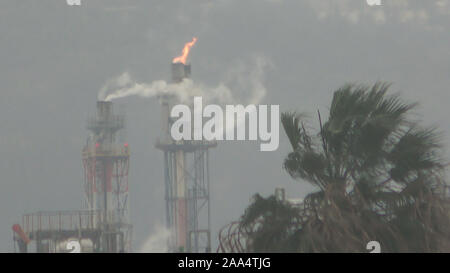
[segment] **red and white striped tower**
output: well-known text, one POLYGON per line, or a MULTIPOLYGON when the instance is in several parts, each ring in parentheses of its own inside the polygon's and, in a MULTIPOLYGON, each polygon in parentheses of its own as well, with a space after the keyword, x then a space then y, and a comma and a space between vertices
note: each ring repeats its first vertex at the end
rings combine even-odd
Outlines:
POLYGON ((130 251, 130 244, 131 227, 128 217, 128 187, 129 151, 128 143, 119 143, 116 138, 117 132, 124 128, 124 117, 119 115, 114 115, 112 102, 105 101, 97 101, 97 113, 95 117, 88 120, 87 128, 91 133, 83 150, 83 161, 85 181, 85 194, 86 206, 88 210, 101 212, 93 215, 99 215, 98 219, 92 219, 93 224, 103 231, 100 244, 105 252, 115 252, 130 251))
MULTIPOLYGON (((208 149, 217 145, 213 142, 185 140, 175 141, 171 138, 170 132, 170 128, 173 122, 169 115, 172 106, 178 103, 177 98, 172 96, 165 95, 160 97, 160 101, 162 106, 162 131, 163 135, 156 145, 156 147, 164 152, 164 169, 166 201, 166 215, 167 227, 171 232, 168 244, 168 248, 170 252, 209 252, 211 248, 210 233, 209 181, 208 149)), ((186 78, 190 76, 190 66, 181 62, 171 63, 172 73, 172 83, 179 84, 186 78)))

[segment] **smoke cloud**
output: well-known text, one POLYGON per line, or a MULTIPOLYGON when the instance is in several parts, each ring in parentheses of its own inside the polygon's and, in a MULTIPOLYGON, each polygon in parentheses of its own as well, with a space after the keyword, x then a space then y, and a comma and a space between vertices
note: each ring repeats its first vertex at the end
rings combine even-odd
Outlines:
POLYGON ((169 239, 170 235, 170 230, 160 225, 159 225, 155 227, 155 231, 146 239, 144 243, 141 247, 139 251, 141 253, 163 253, 168 252, 167 245, 167 240, 169 239))
POLYGON ((264 72, 269 63, 265 58, 259 57, 254 60, 254 64, 249 70, 245 64, 241 64, 231 70, 228 83, 221 83, 214 87, 210 87, 200 83, 195 82, 191 79, 184 79, 180 84, 168 83, 163 80, 157 80, 150 83, 141 83, 133 80, 130 74, 126 72, 116 78, 107 81, 101 89, 98 95, 98 99, 108 101, 123 98, 130 96, 137 96, 147 98, 151 98, 160 95, 173 95, 177 97, 180 103, 188 103, 193 96, 201 96, 205 102, 209 103, 226 104, 259 104, 265 96, 267 91, 263 83, 264 72), (228 87, 230 83, 234 88, 228 87))
MULTIPOLYGON (((226 81, 221 83, 214 87, 210 87, 203 84, 194 82, 192 79, 185 79, 180 83, 168 83, 163 80, 157 80, 150 83, 140 83, 133 80, 128 71, 116 78, 108 80, 101 89, 98 95, 98 100, 110 101, 131 96, 137 96, 145 98, 152 98, 161 95, 171 95, 176 97, 179 103, 190 105, 192 102, 193 97, 202 97, 203 104, 233 105, 240 104, 247 105, 251 104, 256 105, 260 104, 266 95, 267 91, 263 81, 266 68, 272 66, 270 62, 264 57, 255 57, 251 66, 242 61, 237 62, 229 71, 226 76, 226 81)), ((236 128, 242 128, 245 124, 245 120, 237 120, 233 126, 226 126, 225 130, 226 134, 236 128)), ((219 132, 224 130, 225 122, 221 128, 216 128, 219 132)), ((196 109, 193 111, 201 111, 201 109, 196 109)))

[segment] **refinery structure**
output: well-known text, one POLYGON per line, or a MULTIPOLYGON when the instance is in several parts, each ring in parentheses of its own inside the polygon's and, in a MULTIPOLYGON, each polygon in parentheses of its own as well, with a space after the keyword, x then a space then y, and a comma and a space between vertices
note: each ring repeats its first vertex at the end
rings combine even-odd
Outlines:
MULTIPOLYGON (((115 114, 112 101, 97 101, 97 112, 95 116, 88 119, 86 128, 90 132, 82 151, 82 161, 84 172, 84 197, 82 210, 42 211, 22 215, 22 223, 12 225, 15 252, 33 252, 48 253, 71 252, 102 252, 111 253, 132 252, 132 227, 129 217, 128 177, 130 162, 130 149, 128 143, 119 141, 118 134, 125 126, 124 116, 115 114)), ((170 134, 170 128, 173 122, 169 114, 172 106, 179 103, 178 98, 172 95, 162 95, 158 97, 161 106, 162 120, 161 137, 156 141, 155 148, 163 152, 164 167, 163 171, 164 179, 161 184, 165 189, 165 202, 166 226, 170 233, 167 243, 168 252, 211 252, 210 190, 209 149, 218 145, 213 141, 174 141, 170 134)), ((190 48, 197 42, 195 38, 185 45, 181 56, 174 58, 171 64, 172 83, 177 84, 190 77, 191 67, 186 61, 190 48)))
POLYGON ((113 106, 111 102, 97 101, 97 115, 89 119, 86 127, 91 132, 82 151, 82 161, 84 169, 84 188, 85 192, 84 207, 80 210, 54 211, 42 211, 23 215, 21 225, 16 223, 13 227, 15 244, 20 252, 33 251, 37 252, 52 253, 76 251, 83 252, 103 252, 114 253, 131 251, 131 243, 132 227, 129 220, 128 183, 128 175, 130 154, 128 143, 119 143, 117 139, 117 132, 124 128, 124 117, 113 113, 113 106), (34 245, 34 249, 30 249, 29 245, 34 245), (72 242, 78 242, 75 246, 72 242))
MULTIPOLYGON (((176 97, 168 95, 160 96, 160 100, 162 109, 162 138, 157 142, 156 147, 164 152, 164 172, 165 188, 166 210, 166 224, 170 232, 168 247, 169 252, 178 252, 182 251, 191 252, 211 252, 211 247, 209 182, 210 178, 209 165, 209 149, 218 145, 214 142, 197 140, 187 140, 174 141, 171 137, 169 132, 172 122, 169 113, 171 106, 177 103, 176 97)), ((191 67, 181 62, 176 62, 171 64, 172 70, 172 82, 177 83, 190 76, 191 67)))

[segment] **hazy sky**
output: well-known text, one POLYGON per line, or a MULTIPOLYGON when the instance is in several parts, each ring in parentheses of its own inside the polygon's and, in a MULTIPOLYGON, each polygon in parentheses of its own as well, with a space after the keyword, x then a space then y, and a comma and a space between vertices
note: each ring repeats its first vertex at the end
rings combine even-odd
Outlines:
MULTIPOLYGON (((227 83, 240 96, 246 97, 244 88, 261 59, 267 63, 260 78, 266 91, 261 104, 280 104, 280 111, 293 110, 312 113, 319 109, 326 114, 333 90, 348 82, 373 83, 378 80, 393 82, 391 92, 400 92, 405 100, 421 102, 414 118, 439 127, 445 134, 446 147, 450 144, 449 104, 450 96, 450 0, 382 0, 381 7, 369 7, 364 0, 206 0, 162 1, 140 0, 82 0, 82 7, 69 7, 64 0, 0 0, 0 251, 13 251, 11 225, 21 221, 22 213, 43 210, 77 209, 81 207, 83 172, 81 161, 81 150, 88 134, 84 124, 89 114, 94 114, 97 94, 106 81, 127 72, 137 81, 144 82, 169 79, 171 59, 178 55, 184 43, 196 36, 198 40, 190 56, 193 81, 211 86, 227 83)), ((260 152, 258 142, 224 142, 211 152, 211 197, 214 249, 219 228, 240 216, 254 193, 271 194, 277 186, 286 188, 288 197, 301 197, 314 188, 303 182, 293 181, 282 168, 282 163, 290 148, 284 133, 280 128, 280 148, 274 152, 260 152)), ((138 251, 150 234, 165 223, 163 169, 163 154, 153 146, 160 133, 160 106, 155 99, 132 97, 115 101, 117 109, 127 113, 127 138, 131 148, 130 191, 131 219, 134 226, 134 250, 138 251)))

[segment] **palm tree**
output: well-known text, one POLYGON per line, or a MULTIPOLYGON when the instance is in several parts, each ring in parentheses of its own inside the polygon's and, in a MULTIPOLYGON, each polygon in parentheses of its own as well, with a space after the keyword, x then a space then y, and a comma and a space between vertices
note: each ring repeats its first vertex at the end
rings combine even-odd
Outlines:
POLYGON ((246 227, 248 242, 248 251, 268 251, 272 250, 310 252, 357 252, 366 251, 366 243, 374 240, 380 242, 383 252, 427 252, 450 251, 450 227, 449 200, 446 195, 446 184, 443 179, 444 164, 440 154, 440 136, 434 128, 423 128, 407 117, 416 104, 403 103, 397 95, 387 95, 390 84, 377 83, 371 86, 348 84, 335 91, 327 120, 324 124, 318 111, 319 130, 315 133, 311 130, 304 115, 293 112, 282 113, 281 121, 292 148, 284 162, 283 167, 293 178, 313 184, 318 190, 306 196, 301 207, 296 208, 295 217, 288 202, 278 204, 286 209, 275 212, 267 210, 269 199, 260 199, 247 209, 241 220, 241 226, 246 227), (273 239, 273 234, 280 234, 278 245, 273 239), (279 221, 275 216, 283 215, 279 221))

